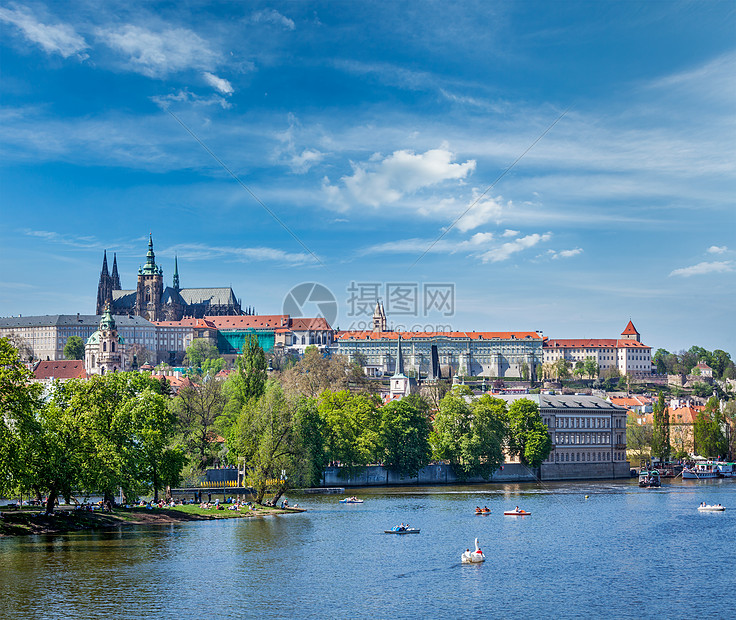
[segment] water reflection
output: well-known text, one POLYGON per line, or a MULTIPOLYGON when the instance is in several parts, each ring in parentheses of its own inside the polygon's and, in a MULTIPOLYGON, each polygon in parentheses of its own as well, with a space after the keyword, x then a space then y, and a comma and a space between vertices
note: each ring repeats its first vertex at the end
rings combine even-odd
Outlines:
POLYGON ((337 496, 302 496, 293 499, 310 510, 302 515, 123 528, 119 531, 0 539, 0 617, 70 617, 118 618, 133 615, 185 618, 219 615, 236 616, 377 617, 458 616, 461 611, 498 617, 514 614, 529 616, 681 617, 702 606, 711 616, 734 617, 732 593, 712 573, 733 563, 733 542, 736 538, 736 479, 707 484, 665 483, 661 489, 639 489, 634 482, 570 483, 360 490, 364 505, 339 505, 337 496), (488 560, 483 566, 462 566, 460 554, 477 536, 488 560), (382 531, 402 521, 423 529, 419 536, 386 536, 382 531), (673 587, 659 586, 657 596, 650 596, 647 584, 664 569, 673 587), (699 514, 695 508, 702 501, 727 505, 726 513, 699 514), (535 514, 527 518, 505 517, 501 513, 517 504, 535 514), (475 505, 489 505, 490 516, 474 516, 475 505))

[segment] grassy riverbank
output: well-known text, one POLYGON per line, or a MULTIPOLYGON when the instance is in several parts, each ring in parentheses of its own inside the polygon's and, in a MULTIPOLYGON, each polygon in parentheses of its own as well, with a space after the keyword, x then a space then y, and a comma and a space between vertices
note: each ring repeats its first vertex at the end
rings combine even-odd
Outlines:
POLYGON ((37 508, 30 509, 2 511, 0 521, 0 536, 51 534, 77 531, 106 529, 129 525, 165 524, 180 522, 235 518, 255 518, 265 516, 303 512, 303 509, 281 509, 277 507, 256 506, 254 510, 227 510, 203 509, 196 505, 184 505, 168 508, 115 508, 112 513, 58 509, 50 517, 37 508))

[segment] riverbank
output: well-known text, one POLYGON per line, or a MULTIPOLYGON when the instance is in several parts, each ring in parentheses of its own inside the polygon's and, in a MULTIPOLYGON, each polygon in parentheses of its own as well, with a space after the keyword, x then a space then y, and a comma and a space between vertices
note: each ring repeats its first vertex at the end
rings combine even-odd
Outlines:
POLYGON ((169 508, 116 508, 111 513, 76 510, 58 509, 51 515, 47 515, 38 509, 28 509, 7 511, 3 510, 0 516, 0 537, 24 535, 53 534, 89 530, 111 529, 127 525, 149 525, 236 518, 256 518, 266 516, 304 512, 304 509, 296 509, 261 506, 255 506, 255 510, 227 510, 203 509, 195 505, 183 505, 169 508))

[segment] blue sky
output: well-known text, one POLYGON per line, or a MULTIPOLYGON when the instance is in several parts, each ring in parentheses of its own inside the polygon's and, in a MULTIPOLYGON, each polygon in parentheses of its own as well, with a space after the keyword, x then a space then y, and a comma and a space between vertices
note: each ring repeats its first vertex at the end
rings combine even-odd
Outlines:
POLYGON ((2 85, 0 136, 0 315, 93 312, 103 248, 117 253, 123 287, 133 289, 150 231, 168 284, 177 255, 182 287, 227 286, 261 313, 280 313, 287 291, 301 282, 320 282, 333 292, 340 308, 337 326, 345 328, 364 320, 349 290, 366 297, 374 284, 386 300, 401 289, 418 293, 416 317, 394 298, 388 320, 399 326, 446 326, 461 330, 541 330, 549 337, 617 337, 631 317, 646 344, 675 351, 695 344, 736 354, 736 211, 735 207, 736 5, 730 2, 392 2, 0 2, 2 85), (453 285, 454 307, 423 307, 421 294, 435 285, 453 285))

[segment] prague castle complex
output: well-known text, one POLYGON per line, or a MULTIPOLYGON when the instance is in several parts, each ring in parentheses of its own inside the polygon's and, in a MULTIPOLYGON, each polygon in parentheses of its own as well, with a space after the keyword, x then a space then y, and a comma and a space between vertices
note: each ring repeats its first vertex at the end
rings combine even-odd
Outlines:
POLYGON ((108 271, 106 251, 103 257, 103 263, 98 285, 96 311, 96 315, 102 315, 108 303, 114 315, 140 316, 150 321, 178 321, 185 317, 200 318, 207 316, 243 315, 240 303, 236 298, 232 288, 180 288, 178 268, 176 258, 172 286, 164 286, 162 267, 156 264, 152 238, 150 235, 146 264, 139 268, 136 289, 126 290, 122 289, 118 272, 116 255, 113 259, 112 273, 108 271))

